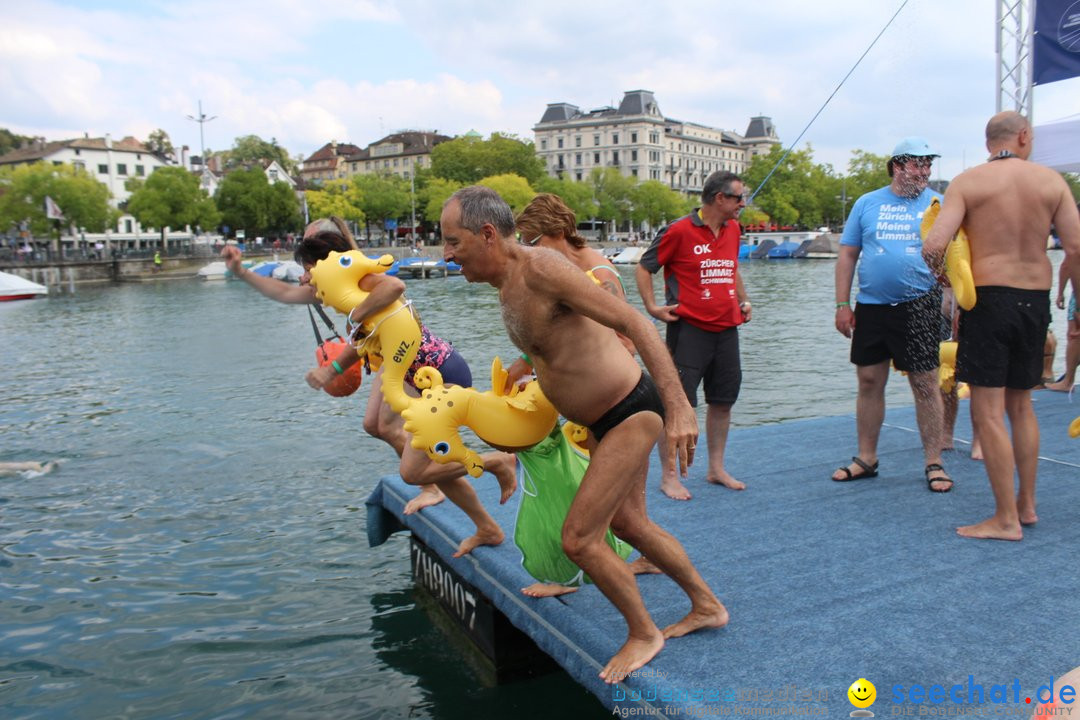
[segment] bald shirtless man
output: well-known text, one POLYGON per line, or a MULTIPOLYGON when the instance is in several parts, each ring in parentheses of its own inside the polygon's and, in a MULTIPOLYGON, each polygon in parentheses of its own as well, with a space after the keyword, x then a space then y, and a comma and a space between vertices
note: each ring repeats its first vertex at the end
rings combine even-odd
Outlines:
POLYGON ((986 468, 996 505, 995 515, 981 523, 957 528, 963 537, 1009 540, 1022 540, 1022 526, 1037 523, 1035 488, 1040 430, 1031 403, 1031 389, 1040 383, 1043 347, 1050 316, 1049 293, 1052 282, 1052 266, 1045 252, 1051 222, 1057 226, 1074 284, 1080 283, 1080 223, 1068 185, 1056 171, 1027 161, 1032 149, 1032 131, 1026 118, 1012 111, 994 115, 985 127, 989 161, 958 175, 948 187, 941 212, 924 245, 923 254, 929 266, 941 275, 945 247, 962 225, 970 242, 977 301, 973 309, 962 314, 960 322, 957 378, 970 384, 973 421, 982 443, 986 468), (1012 428, 1011 442, 1003 419, 1007 411, 1012 428), (1019 493, 1014 495, 1014 469, 1019 476, 1019 493))
POLYGON ((562 540, 565 553, 584 570, 624 617, 628 626, 628 639, 599 674, 608 683, 618 682, 653 658, 662 648, 666 638, 677 637, 702 628, 721 627, 729 621, 728 613, 697 572, 680 543, 646 516, 645 483, 650 453, 662 426, 683 471, 692 462, 697 433, 696 418, 687 400, 669 355, 653 324, 628 304, 616 301, 559 253, 543 248, 515 244, 513 212, 493 190, 474 185, 458 191, 445 203, 440 220, 446 260, 459 263, 468 282, 487 282, 498 289, 504 322, 511 340, 530 356, 542 390, 564 417, 590 428, 590 463, 563 525, 562 540), (692 603, 688 616, 660 631, 647 611, 630 569, 603 540, 608 526, 679 584, 692 603), (655 385, 607 327, 627 336, 636 346, 647 368, 657 377, 655 385))

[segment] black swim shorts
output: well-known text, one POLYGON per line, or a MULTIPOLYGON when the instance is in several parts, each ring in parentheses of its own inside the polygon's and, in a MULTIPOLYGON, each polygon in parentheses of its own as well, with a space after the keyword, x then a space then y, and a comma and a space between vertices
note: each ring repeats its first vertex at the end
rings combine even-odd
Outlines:
POLYGON ((598 420, 591 424, 589 428, 595 438, 599 442, 607 432, 633 415, 642 412, 653 412, 664 418, 664 407, 656 387, 650 376, 643 372, 639 381, 627 396, 609 410, 598 420))
POLYGON ((852 338, 850 361, 859 366, 876 365, 891 359, 897 370, 907 372, 923 372, 935 370, 939 365, 939 343, 942 330, 941 315, 941 289, 936 286, 923 296, 895 305, 858 303, 855 309, 855 327, 852 338))
POLYGON ((961 312, 959 331, 959 344, 957 360, 957 379, 979 387, 1003 387, 1019 390, 1029 390, 1040 383, 1043 369, 1043 351, 1050 320, 1049 290, 1032 290, 995 286, 976 287, 977 300, 973 310, 961 312))
POLYGON ((666 340, 685 392, 691 405, 697 407, 697 388, 704 378, 704 394, 706 404, 730 405, 736 403, 741 387, 741 362, 739 344, 738 327, 733 327, 717 332, 703 330, 683 320, 668 324, 666 340))

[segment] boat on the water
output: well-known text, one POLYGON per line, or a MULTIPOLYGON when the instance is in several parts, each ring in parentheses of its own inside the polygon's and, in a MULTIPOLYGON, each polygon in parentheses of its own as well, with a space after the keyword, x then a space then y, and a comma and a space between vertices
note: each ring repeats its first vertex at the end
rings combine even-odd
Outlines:
POLYGON ((37 298, 48 294, 47 287, 10 273, 0 272, 0 301, 10 301, 37 298))
POLYGON ((197 271, 197 276, 203 280, 225 280, 228 273, 229 274, 227 266, 224 261, 214 261, 204 266, 197 271))

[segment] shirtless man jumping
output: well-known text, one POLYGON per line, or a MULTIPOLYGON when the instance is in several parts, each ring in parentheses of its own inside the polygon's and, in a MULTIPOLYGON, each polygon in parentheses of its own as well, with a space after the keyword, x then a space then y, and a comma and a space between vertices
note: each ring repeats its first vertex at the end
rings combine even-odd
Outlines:
POLYGON ((468 282, 487 282, 498 289, 504 322, 511 340, 530 356, 542 390, 564 417, 590 428, 590 463, 564 523, 562 537, 564 549, 622 614, 628 625, 628 639, 599 674, 608 683, 618 682, 653 658, 662 648, 666 639, 704 628, 724 626, 729 614, 698 573, 678 541, 648 518, 645 505, 645 484, 650 452, 663 425, 682 472, 692 462, 698 427, 667 350, 651 322, 625 302, 616 301, 559 253, 543 248, 515 244, 512 211, 494 190, 474 185, 458 191, 445 203, 440 220, 446 260, 459 263, 468 282), (689 615, 660 631, 646 609, 630 569, 603 540, 606 527, 636 548, 686 591, 692 603, 689 615), (626 351, 613 329, 633 340, 656 385, 626 351))
POLYGON ((1050 169, 1027 161, 1032 149, 1032 131, 1027 120, 1016 112, 1002 112, 992 117, 985 128, 989 161, 957 176, 948 187, 941 212, 922 248, 926 263, 940 275, 945 247, 962 225, 970 242, 977 299, 975 307, 960 316, 957 378, 970 384, 973 421, 982 443, 986 468, 996 504, 995 514, 985 521, 956 529, 964 537, 1009 540, 1022 540, 1022 526, 1037 523, 1035 489, 1040 430, 1031 403, 1031 389, 1041 382, 1043 348, 1050 316, 1049 295, 1053 270, 1045 251, 1051 222, 1057 226, 1075 287, 1080 281, 1080 223, 1069 188, 1061 176, 1050 169), (1003 419, 1007 411, 1012 428, 1011 442, 1003 419), (1014 469, 1019 476, 1019 493, 1014 495, 1014 469))

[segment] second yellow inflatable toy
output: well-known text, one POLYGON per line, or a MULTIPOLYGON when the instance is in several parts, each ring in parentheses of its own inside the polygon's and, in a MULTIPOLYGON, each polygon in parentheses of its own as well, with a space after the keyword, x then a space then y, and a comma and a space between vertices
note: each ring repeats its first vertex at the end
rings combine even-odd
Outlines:
POLYGON ((422 397, 413 399, 401 413, 405 420, 404 429, 412 435, 411 446, 425 451, 430 458, 440 463, 460 462, 471 476, 477 477, 483 472, 484 466, 480 456, 465 445, 460 436, 458 427, 467 426, 484 442, 504 450, 517 450, 532 447, 546 438, 556 424, 558 413, 542 392, 537 381, 531 381, 520 390, 515 384, 508 394, 503 395, 507 374, 497 357, 492 366, 492 390, 481 392, 475 389, 444 385, 437 369, 426 367, 416 371, 415 382, 422 397))
MULTIPOLYGON (((958 305, 965 310, 971 310, 976 302, 976 293, 971 266, 971 255, 970 244, 962 227, 948 245, 945 252, 945 262, 946 274, 953 289, 958 305)), ((935 197, 925 212, 921 225, 921 235, 924 242, 941 210, 941 202, 935 197)))

